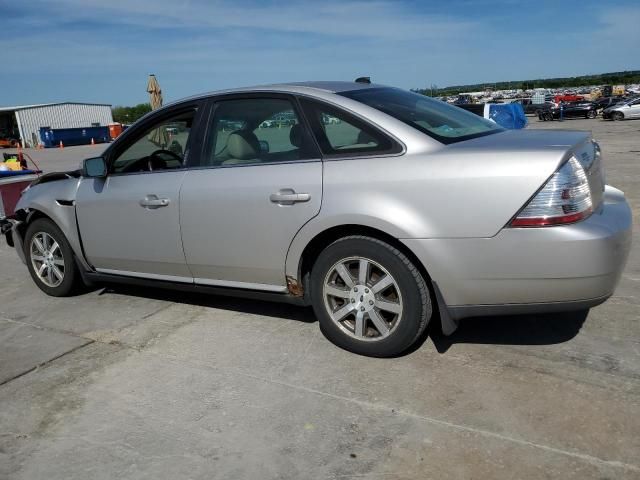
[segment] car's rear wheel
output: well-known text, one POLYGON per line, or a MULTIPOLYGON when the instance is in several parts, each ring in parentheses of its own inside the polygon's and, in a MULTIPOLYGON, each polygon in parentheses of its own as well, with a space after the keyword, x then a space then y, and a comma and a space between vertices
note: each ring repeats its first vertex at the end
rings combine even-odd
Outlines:
POLYGON ((621 112, 613 112, 612 115, 612 119, 615 121, 619 121, 624 120, 624 114, 621 112))
POLYGON ((327 338, 338 346, 358 354, 379 357, 385 357, 397 355, 408 349, 423 333, 431 317, 432 309, 428 288, 420 272, 407 256, 392 246, 375 238, 362 236, 351 236, 340 239, 328 246, 319 256, 311 272, 311 294, 313 306, 322 331, 327 338))
POLYGON ((596 118, 597 114, 596 110, 590 110, 587 115, 587 118, 593 119, 596 118))
POLYGON ((47 294, 53 296, 68 296, 74 292, 81 282, 74 259, 72 250, 66 238, 60 229, 50 219, 40 218, 31 223, 27 229, 24 245, 28 269, 36 285, 47 294))

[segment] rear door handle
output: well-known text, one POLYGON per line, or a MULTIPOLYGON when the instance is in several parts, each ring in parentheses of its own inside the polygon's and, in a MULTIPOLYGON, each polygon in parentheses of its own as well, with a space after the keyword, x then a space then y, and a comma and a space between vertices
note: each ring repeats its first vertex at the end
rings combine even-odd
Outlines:
POLYGON ((140 200, 139 204, 143 207, 153 209, 167 206, 170 204, 170 200, 167 198, 160 198, 155 195, 147 195, 144 199, 140 200))
POLYGON ((304 202, 308 202, 311 198, 310 194, 306 193, 297 193, 292 189, 281 189, 278 193, 274 193, 270 195, 270 201, 282 205, 291 205, 295 203, 304 202))

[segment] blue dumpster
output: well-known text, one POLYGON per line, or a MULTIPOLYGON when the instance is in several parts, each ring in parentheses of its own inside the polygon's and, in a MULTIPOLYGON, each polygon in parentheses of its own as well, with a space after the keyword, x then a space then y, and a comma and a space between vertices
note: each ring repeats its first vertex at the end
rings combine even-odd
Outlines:
POLYGON ((49 127, 41 127, 39 131, 41 142, 46 147, 58 147, 61 140, 64 146, 83 145, 91 144, 92 138, 95 143, 105 143, 110 141, 110 136, 108 126, 102 126, 100 127, 89 127, 73 128, 53 129, 49 127))

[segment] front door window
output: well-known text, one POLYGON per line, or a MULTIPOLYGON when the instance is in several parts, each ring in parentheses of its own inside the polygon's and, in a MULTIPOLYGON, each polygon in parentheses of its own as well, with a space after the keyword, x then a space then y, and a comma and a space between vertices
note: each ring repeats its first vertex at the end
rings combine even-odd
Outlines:
POLYGON ((188 152, 188 142, 195 115, 195 109, 165 119, 149 128, 139 135, 137 139, 116 156, 111 166, 111 173, 124 173, 176 169, 183 168, 188 152))

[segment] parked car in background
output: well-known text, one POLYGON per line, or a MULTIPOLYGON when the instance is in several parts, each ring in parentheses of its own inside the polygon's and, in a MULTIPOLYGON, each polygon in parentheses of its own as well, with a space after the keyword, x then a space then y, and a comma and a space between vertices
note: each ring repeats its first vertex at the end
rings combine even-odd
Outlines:
POLYGON ((511 103, 518 103, 522 105, 525 114, 530 115, 534 115, 539 116, 541 112, 553 108, 555 104, 551 102, 539 103, 533 103, 532 99, 518 99, 511 103))
POLYGON ((27 267, 37 287, 51 296, 68 296, 84 283, 116 282, 218 294, 264 298, 313 306, 323 334, 338 346, 360 354, 383 357, 401 354, 420 338, 433 316, 439 317, 445 335, 454 332, 461 317, 582 310, 602 303, 613 293, 625 265, 631 242, 631 211, 622 192, 605 184, 601 149, 588 132, 564 131, 505 130, 491 121, 426 96, 380 85, 345 82, 311 82, 238 89, 192 97, 151 112, 118 137, 101 156, 85 160, 82 170, 44 175, 23 192, 12 217, 0 221, 2 231, 27 267), (153 133, 171 124, 186 131, 175 138, 181 149, 163 148, 153 133), (289 118, 295 123, 274 128, 259 128, 270 118, 289 118))
POLYGON ((554 96, 554 102, 558 104, 564 102, 566 103, 571 102, 571 103, 576 102, 582 102, 585 100, 584 96, 578 95, 574 93, 564 93, 566 94, 562 94, 554 96))
POLYGON ((470 104, 474 103, 474 97, 468 94, 459 94, 456 99, 454 103, 457 105, 463 105, 470 104))
POLYGON ((601 97, 594 102, 598 110, 603 110, 607 108, 626 101, 627 99, 624 97, 601 97))
POLYGON ((621 120, 637 118, 640 118, 640 97, 636 98, 623 103, 617 104, 607 108, 603 112, 603 119, 621 120))
POLYGON ((566 102, 554 107, 539 113, 539 119, 544 120, 548 120, 564 118, 596 118, 598 113, 597 108, 593 102, 566 102))
POLYGON ((0 148, 15 148, 19 145, 20 141, 19 134, 16 130, 5 129, 0 131, 0 148))
POLYGON ((19 140, 15 138, 5 137, 0 136, 0 148, 16 148, 19 144, 19 140))

